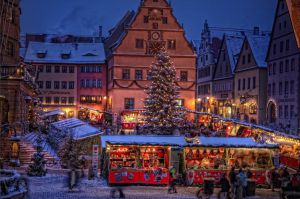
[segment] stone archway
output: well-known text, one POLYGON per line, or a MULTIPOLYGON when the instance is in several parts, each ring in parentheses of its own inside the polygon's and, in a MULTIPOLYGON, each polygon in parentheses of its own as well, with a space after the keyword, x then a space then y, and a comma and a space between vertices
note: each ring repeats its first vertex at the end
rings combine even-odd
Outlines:
POLYGON ((271 100, 268 104, 267 109, 267 119, 268 123, 275 123, 277 118, 276 113, 276 104, 272 101, 271 100))

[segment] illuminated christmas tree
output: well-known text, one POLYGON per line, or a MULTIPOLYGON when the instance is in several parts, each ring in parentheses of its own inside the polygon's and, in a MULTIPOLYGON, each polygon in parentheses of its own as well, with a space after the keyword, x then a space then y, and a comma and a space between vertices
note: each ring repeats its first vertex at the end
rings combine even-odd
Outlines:
POLYGON ((166 51, 163 49, 156 54, 156 62, 150 66, 150 73, 152 77, 152 81, 149 87, 146 91, 147 96, 144 102, 145 106, 145 110, 144 114, 146 126, 150 127, 151 133, 170 134, 182 123, 185 112, 182 107, 178 106, 179 92, 178 93, 179 87, 175 85, 176 79, 176 71, 174 65, 170 62, 170 58, 166 51))

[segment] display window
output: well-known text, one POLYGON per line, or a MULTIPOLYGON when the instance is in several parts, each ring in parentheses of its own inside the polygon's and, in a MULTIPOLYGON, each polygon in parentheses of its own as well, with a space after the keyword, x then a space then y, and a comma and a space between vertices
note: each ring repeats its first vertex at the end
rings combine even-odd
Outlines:
POLYGON ((185 166, 187 173, 188 181, 192 182, 192 184, 203 183, 203 179, 207 177, 213 177, 218 184, 219 180, 222 174, 226 173, 233 167, 237 168, 250 169, 254 173, 253 178, 256 179, 258 184, 266 184, 266 179, 264 174, 265 170, 269 169, 273 166, 272 157, 272 152, 270 149, 252 148, 232 148, 220 147, 216 148, 212 147, 188 147, 184 149, 185 157, 185 166))
POLYGON ((169 175, 168 173, 169 163, 169 151, 168 147, 142 146, 110 146, 108 151, 109 161, 109 183, 131 183, 135 184, 139 183, 146 184, 167 184, 169 175))

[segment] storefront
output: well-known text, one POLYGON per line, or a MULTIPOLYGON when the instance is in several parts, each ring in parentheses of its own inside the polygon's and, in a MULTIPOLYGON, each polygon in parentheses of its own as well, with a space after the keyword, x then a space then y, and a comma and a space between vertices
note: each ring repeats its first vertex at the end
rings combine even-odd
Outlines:
POLYGON ((126 133, 124 134, 129 134, 133 133, 136 126, 143 123, 142 120, 142 111, 144 110, 129 110, 127 111, 123 111, 121 115, 122 130, 126 133))
POLYGON ((280 162, 285 165, 296 170, 298 170, 300 167, 300 145, 284 145, 280 146, 280 162))
POLYGON ((184 141, 183 137, 163 136, 101 136, 102 150, 102 159, 103 157, 102 176, 108 179, 109 184, 133 184, 156 185, 167 185, 169 181, 169 168, 172 164, 171 160, 171 147, 176 147, 181 146, 184 141))
POLYGON ((78 112, 78 118, 84 121, 86 121, 90 123, 91 125, 96 126, 107 124, 112 124, 112 114, 107 112, 98 110, 93 108, 87 107, 85 107, 81 106, 78 112))
POLYGON ((200 137, 193 140, 186 140, 190 143, 184 149, 184 161, 186 172, 186 179, 189 185, 196 184, 201 184, 204 182, 204 178, 214 178, 216 183, 218 183, 223 173, 228 173, 233 166, 237 169, 241 168, 246 169, 250 169, 253 174, 253 179, 256 179, 256 184, 261 185, 266 184, 266 171, 272 168, 273 164, 273 155, 278 149, 278 145, 264 144, 258 144, 251 138, 231 138, 209 137, 211 138, 204 137, 200 137))

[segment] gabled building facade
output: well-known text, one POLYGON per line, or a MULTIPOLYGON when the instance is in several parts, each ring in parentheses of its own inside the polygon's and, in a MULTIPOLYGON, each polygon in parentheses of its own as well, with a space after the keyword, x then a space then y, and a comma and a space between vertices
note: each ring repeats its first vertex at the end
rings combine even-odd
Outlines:
POLYGON ((267 119, 269 124, 287 133, 295 134, 299 134, 300 130, 300 119, 299 115, 300 111, 300 2, 293 0, 278 0, 273 26, 268 52, 267 56, 268 70, 268 91, 267 114, 267 119))
POLYGON ((235 70, 235 80, 234 85, 235 94, 236 116, 240 119, 244 121, 249 122, 256 124, 261 124, 265 122, 266 116, 267 88, 267 64, 265 60, 269 42, 269 35, 261 35, 257 32, 253 35, 248 34, 245 38, 237 64, 235 70))
POLYGON ((212 97, 212 92, 213 88, 212 87, 212 83, 213 73, 216 65, 218 53, 220 47, 221 41, 219 38, 211 36, 211 32, 207 22, 206 20, 201 34, 201 41, 199 49, 197 64, 197 97, 196 95, 197 101, 197 110, 203 112, 207 112, 206 107, 204 102, 207 100, 207 97, 212 97))
POLYGON ((207 97, 205 104, 207 108, 208 112, 212 112, 216 114, 220 115, 224 117, 234 117, 236 109, 234 102, 234 74, 235 68, 240 52, 243 42, 245 36, 235 35, 226 35, 226 33, 223 37, 221 47, 219 52, 218 59, 214 72, 213 77, 213 97, 207 97))
POLYGON ((174 63, 177 73, 178 81, 177 83, 180 88, 180 98, 179 105, 185 106, 189 110, 195 110, 195 73, 196 55, 192 46, 186 39, 184 29, 178 22, 169 3, 165 0, 145 0, 141 2, 137 12, 128 12, 115 28, 110 31, 110 36, 105 40, 108 58, 108 87, 109 103, 108 107, 115 115, 119 116, 125 111, 131 111, 144 108, 144 104, 143 100, 146 96, 144 91, 150 83, 151 79, 149 72, 149 68, 153 61, 155 53, 162 48, 166 49, 174 63))

